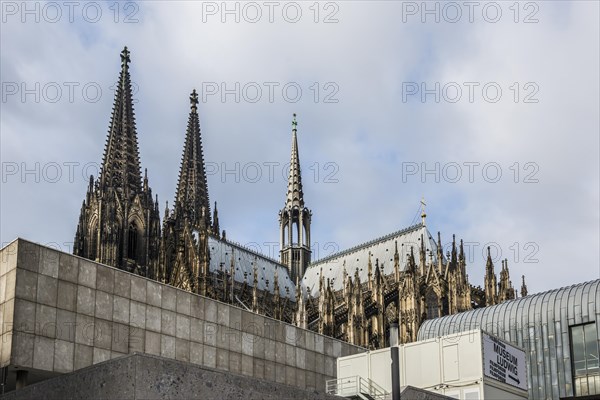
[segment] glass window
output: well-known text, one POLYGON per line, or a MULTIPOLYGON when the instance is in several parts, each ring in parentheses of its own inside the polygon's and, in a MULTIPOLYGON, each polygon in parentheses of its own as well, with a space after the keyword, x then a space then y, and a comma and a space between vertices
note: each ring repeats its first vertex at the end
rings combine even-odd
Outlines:
POLYGON ((571 327, 572 346, 573 358, 574 371, 576 376, 580 375, 585 374, 586 369, 585 362, 585 345, 583 337, 583 326, 571 327))
POLYGON ((599 359, 598 338, 595 323, 588 323, 588 324, 570 327, 571 339, 571 351, 573 367, 575 396, 582 396, 600 394, 600 380, 599 359))
POLYGON ((584 327, 585 344, 586 352, 586 361, 588 373, 598 373, 598 366, 599 368, 598 357, 599 352, 598 349, 598 344, 595 326, 595 324, 585 324, 584 327))

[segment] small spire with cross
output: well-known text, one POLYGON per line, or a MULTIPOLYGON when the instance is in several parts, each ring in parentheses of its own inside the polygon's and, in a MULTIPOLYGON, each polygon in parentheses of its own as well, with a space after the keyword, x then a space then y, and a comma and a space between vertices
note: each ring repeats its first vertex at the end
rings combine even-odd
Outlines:
POLYGON ((192 110, 195 111, 197 110, 197 104, 199 103, 198 99, 198 95, 195 89, 194 89, 191 94, 190 97, 190 102, 192 110))
POLYGON ((425 226, 426 224, 426 216, 425 207, 426 205, 424 197, 422 197, 421 202, 421 211, 422 211, 421 215, 422 221, 422 225, 425 226))
POLYGON ((298 124, 296 118, 296 113, 293 114, 292 128, 294 132, 297 132, 297 126, 298 124))
POLYGON ((126 45, 123 50, 120 54, 122 65, 122 67, 126 68, 127 67, 129 62, 130 62, 130 53, 126 45))

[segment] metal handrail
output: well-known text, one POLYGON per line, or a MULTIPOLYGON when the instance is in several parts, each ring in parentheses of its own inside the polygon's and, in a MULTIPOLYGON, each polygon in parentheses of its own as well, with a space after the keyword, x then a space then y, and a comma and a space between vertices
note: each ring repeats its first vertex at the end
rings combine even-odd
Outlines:
POLYGON ((388 393, 380 386, 371 380, 360 376, 354 376, 348 377, 326 381, 326 393, 344 397, 352 397, 362 395, 360 394, 367 395, 378 400, 384 400, 388 393))

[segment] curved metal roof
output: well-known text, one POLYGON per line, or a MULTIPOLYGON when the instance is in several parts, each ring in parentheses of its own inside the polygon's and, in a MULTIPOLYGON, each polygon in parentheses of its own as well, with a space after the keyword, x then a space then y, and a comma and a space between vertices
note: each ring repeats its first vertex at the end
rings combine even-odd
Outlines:
POLYGON ((600 313, 600 279, 597 280, 527 296, 495 305, 424 321, 419 330, 417 340, 424 340, 466 330, 489 327, 495 330, 501 326, 506 329, 525 323, 540 322, 548 323, 548 317, 554 319, 562 309, 568 311, 568 321, 581 321, 586 316, 594 320, 596 312, 600 313), (581 311, 584 315, 576 315, 576 309, 581 311), (598 311, 592 311, 598 307, 598 311))
POLYGON ((443 317, 424 321, 419 330, 417 340, 424 340, 459 332, 479 328, 526 349, 528 361, 529 397, 542 399, 572 396, 573 381, 571 367, 570 326, 595 322, 598 339, 600 343, 600 279, 532 295, 504 302, 500 304, 443 317))

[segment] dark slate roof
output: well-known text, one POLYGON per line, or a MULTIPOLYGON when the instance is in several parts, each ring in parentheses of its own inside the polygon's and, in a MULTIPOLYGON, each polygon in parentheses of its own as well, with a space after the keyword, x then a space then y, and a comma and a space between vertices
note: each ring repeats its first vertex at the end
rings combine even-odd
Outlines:
POLYGON ((234 262, 235 266, 234 280, 243 284, 245 278, 248 285, 252 287, 254 283, 254 264, 256 261, 257 266, 258 290, 266 290, 273 294, 274 289, 275 273, 277 269, 280 296, 284 297, 288 297, 291 301, 295 301, 296 289, 295 283, 290 278, 286 267, 277 261, 240 244, 210 236, 209 239, 210 263, 210 272, 220 271, 222 262, 224 272, 230 272, 231 258, 232 253, 235 258, 234 262), (246 277, 243 275, 246 271, 246 277), (267 288, 267 280, 269 283, 267 288))
POLYGON ((379 260, 379 267, 386 276, 394 273, 394 258, 396 241, 400 258, 400 271, 404 270, 412 246, 414 250, 415 262, 419 265, 419 254, 421 235, 423 235, 427 255, 430 251, 436 264, 437 262, 437 244, 425 226, 419 224, 400 230, 332 255, 312 263, 303 276, 302 286, 314 297, 319 297, 319 283, 321 268, 325 278, 330 279, 334 290, 342 290, 344 264, 349 277, 353 277, 358 267, 361 282, 365 283, 368 279, 368 257, 371 252, 372 269, 375 274, 376 260, 379 260))

